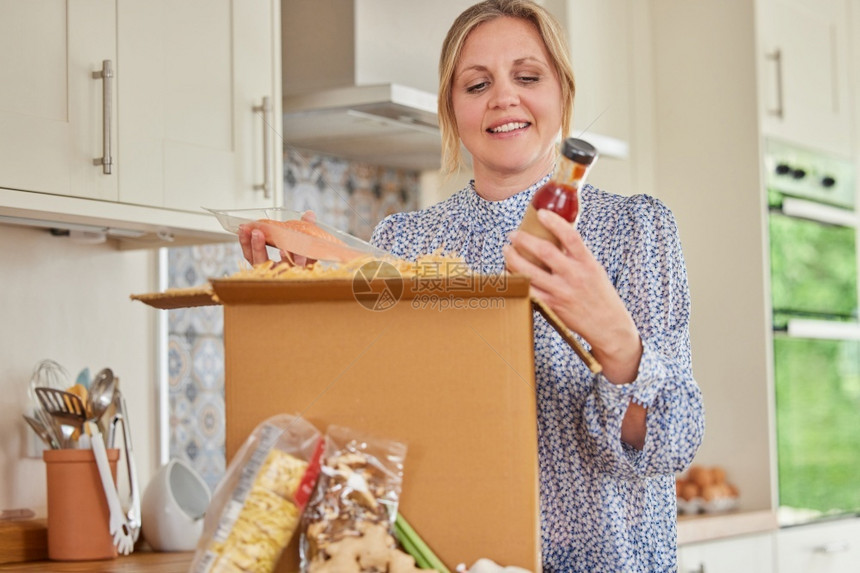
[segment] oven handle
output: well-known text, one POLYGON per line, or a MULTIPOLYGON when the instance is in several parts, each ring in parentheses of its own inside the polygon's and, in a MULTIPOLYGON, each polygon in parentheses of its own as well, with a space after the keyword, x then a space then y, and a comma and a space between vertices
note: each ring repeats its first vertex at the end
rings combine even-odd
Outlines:
POLYGON ((785 197, 782 202, 782 207, 780 211, 785 215, 800 218, 811 220, 827 224, 853 227, 858 225, 858 217, 855 212, 824 204, 796 198, 785 197))
POLYGON ((860 340, 860 323, 854 322, 842 322, 808 319, 790 319, 787 323, 787 336, 794 338, 819 339, 830 340, 860 340))

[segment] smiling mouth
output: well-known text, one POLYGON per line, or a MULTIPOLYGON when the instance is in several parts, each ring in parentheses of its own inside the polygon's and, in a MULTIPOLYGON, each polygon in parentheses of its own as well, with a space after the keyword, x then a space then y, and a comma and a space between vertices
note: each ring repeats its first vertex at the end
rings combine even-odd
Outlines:
POLYGON ((510 122, 492 128, 488 128, 487 131, 494 134, 511 132, 520 129, 522 129, 527 127, 531 124, 527 122, 510 122))

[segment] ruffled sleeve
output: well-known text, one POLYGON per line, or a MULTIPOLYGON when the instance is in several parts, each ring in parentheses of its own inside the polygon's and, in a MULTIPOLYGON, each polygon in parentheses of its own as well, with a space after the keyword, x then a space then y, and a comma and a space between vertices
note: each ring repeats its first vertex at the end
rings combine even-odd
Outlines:
POLYGON ((673 473, 687 467, 701 443, 704 432, 704 413, 701 392, 693 377, 689 335, 690 300, 685 265, 674 215, 661 203, 651 197, 637 196, 626 200, 617 220, 609 262, 604 262, 619 293, 633 317, 643 342, 643 352, 636 379, 629 384, 614 385, 600 375, 594 377, 592 390, 584 405, 584 419, 601 471, 627 479, 633 479, 673 473), (645 446, 640 452, 620 440, 621 421, 630 401, 647 408, 645 446))

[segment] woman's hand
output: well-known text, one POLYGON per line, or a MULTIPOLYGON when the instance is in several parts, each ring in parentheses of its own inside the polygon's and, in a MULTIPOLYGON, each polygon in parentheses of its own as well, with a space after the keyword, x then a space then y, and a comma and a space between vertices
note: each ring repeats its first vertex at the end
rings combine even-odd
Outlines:
MULTIPOLYGON (((560 240, 560 247, 524 232, 515 232, 511 237, 512 245, 503 248, 508 269, 530 277, 532 294, 546 304, 573 330, 585 338, 591 346, 592 353, 603 367, 604 376, 612 383, 623 384, 635 381, 642 353, 642 344, 635 324, 601 264, 595 259, 571 224, 556 214, 547 210, 540 210, 537 215, 542 224, 560 240), (546 265, 546 269, 531 263, 522 256, 520 252, 529 252, 546 265)), ((623 419, 621 436, 624 441, 639 449, 644 447, 646 428, 646 409, 631 402, 623 419)))
POLYGON ((538 216, 541 223, 561 241, 558 247, 549 242, 524 232, 517 232, 511 235, 512 245, 504 251, 508 269, 530 277, 532 294, 547 305, 573 330, 585 338, 592 347, 592 352, 604 368, 604 374, 612 383, 621 384, 633 381, 637 374, 642 348, 637 328, 601 264, 595 259, 571 224, 556 214, 546 210, 540 210, 538 216), (522 256, 520 252, 529 252, 545 264, 545 269, 531 263, 522 256))
MULTIPOLYGON (((264 233, 258 229, 251 229, 244 225, 240 225, 238 232, 239 242, 241 246, 244 258, 252 265, 260 264, 269 260, 264 233)), ((281 262, 286 262, 298 266, 305 266, 313 263, 314 261, 303 256, 293 254, 280 251, 281 262)), ((305 221, 312 222, 316 222, 316 214, 312 211, 307 211, 302 214, 301 219, 305 221)))

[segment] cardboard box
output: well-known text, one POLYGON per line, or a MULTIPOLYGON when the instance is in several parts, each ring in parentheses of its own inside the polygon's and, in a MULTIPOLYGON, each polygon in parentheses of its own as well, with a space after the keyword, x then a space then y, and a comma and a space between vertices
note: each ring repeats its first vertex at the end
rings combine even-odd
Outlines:
MULTIPOLYGON (((525 277, 508 276, 474 285, 455 279, 394 279, 376 282, 363 294, 351 280, 214 280, 211 287, 224 309, 226 448, 228 461, 259 422, 278 413, 300 414, 323 431, 332 423, 408 444, 400 511, 452 571, 458 563, 470 564, 482 557, 540 572, 538 453, 533 346, 533 313, 525 277)), ((134 297, 161 308, 175 308, 177 297, 186 305, 211 303, 211 293, 204 291, 134 297)), ((296 540, 283 556, 278 571, 297 570, 296 540)))

